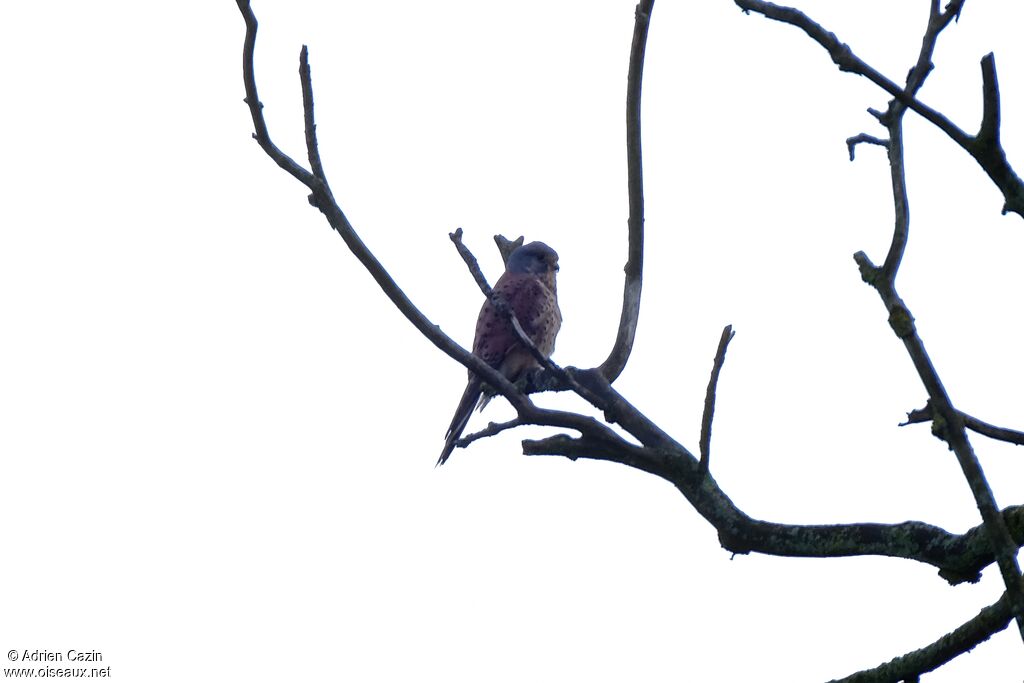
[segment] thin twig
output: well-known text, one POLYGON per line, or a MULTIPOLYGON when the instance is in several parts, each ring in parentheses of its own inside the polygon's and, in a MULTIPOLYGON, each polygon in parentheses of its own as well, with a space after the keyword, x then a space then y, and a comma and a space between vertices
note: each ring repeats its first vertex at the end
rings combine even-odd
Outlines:
MULTIPOLYGON (((961 411, 958 411, 967 429, 992 439, 1018 445, 1024 445, 1024 432, 1007 428, 999 427, 979 419, 961 411)), ((899 425, 903 426, 926 422, 930 422, 933 418, 932 405, 928 403, 924 408, 914 410, 908 413, 906 421, 899 425)))
POLYGON ((635 23, 627 76, 626 129, 629 214, 628 225, 628 258, 625 267, 625 277, 622 308, 616 338, 609 356, 598 368, 609 382, 614 382, 624 369, 632 350, 638 322, 642 287, 644 229, 644 206, 641 135, 641 97, 644 59, 648 31, 654 0, 641 0, 635 11, 635 23))
POLYGON ((881 146, 888 149, 889 144, 888 140, 879 138, 865 133, 861 133, 853 137, 847 138, 846 142, 848 149, 850 161, 855 161, 855 147, 859 144, 871 144, 881 146))
POLYGON ((961 413, 964 419, 964 423, 967 428, 989 438, 1010 443, 1017 445, 1024 445, 1024 432, 996 426, 966 414, 961 413))
POLYGON ((881 277, 885 279, 888 287, 893 285, 909 239, 910 214, 905 175, 902 120, 903 107, 892 109, 893 115, 888 117, 889 144, 887 145, 894 210, 894 227, 891 243, 884 262, 880 270, 881 277))
POLYGON ((320 157, 316 135, 316 127, 314 117, 314 111, 311 74, 308 58, 308 46, 303 45, 300 52, 300 79, 302 87, 302 93, 304 117, 304 126, 308 158, 314 176, 318 178, 326 185, 327 181, 320 157))
MULTIPOLYGON (((881 270, 882 274, 890 283, 894 281, 909 239, 909 201, 907 195, 903 155, 903 133, 902 122, 907 105, 897 97, 890 102, 886 113, 877 118, 887 128, 889 136, 886 147, 888 152, 895 211, 895 222, 892 241, 881 270)), ((944 12, 940 9, 938 0, 933 0, 930 5, 929 18, 915 65, 909 70, 904 91, 908 96, 913 97, 920 91, 932 69, 932 58, 939 35, 959 13, 960 7, 950 7, 944 12)))
POLYGON ((1000 101, 998 85, 993 52, 983 56, 981 64, 982 68, 983 90, 983 110, 982 119, 977 136, 977 140, 997 145, 999 144, 1000 121, 1000 101))
POLYGON ((472 276, 486 298, 490 299, 493 294, 492 289, 488 283, 482 271, 476 258, 462 240, 463 231, 461 227, 454 232, 448 235, 466 264, 472 276))
POLYGON ((722 332, 716 353, 706 393, 701 426, 700 445, 700 469, 702 474, 707 474, 710 464, 710 445, 712 424, 716 399, 716 391, 720 372, 723 366, 728 345, 734 336, 731 325, 726 325, 722 332))
POLYGON ((529 423, 525 422, 520 418, 516 418, 512 420, 500 423, 490 422, 485 429, 463 436, 456 440, 456 447, 465 448, 477 440, 494 436, 503 432, 529 423))

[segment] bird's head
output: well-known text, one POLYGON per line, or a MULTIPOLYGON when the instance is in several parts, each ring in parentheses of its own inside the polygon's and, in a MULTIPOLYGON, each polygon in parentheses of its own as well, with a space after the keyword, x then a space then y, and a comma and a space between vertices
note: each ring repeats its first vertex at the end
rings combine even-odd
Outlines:
POLYGON ((506 267, 508 272, 533 274, 542 276, 547 275, 553 276, 558 269, 558 255, 553 249, 541 242, 536 241, 524 245, 513 251, 508 260, 506 267))

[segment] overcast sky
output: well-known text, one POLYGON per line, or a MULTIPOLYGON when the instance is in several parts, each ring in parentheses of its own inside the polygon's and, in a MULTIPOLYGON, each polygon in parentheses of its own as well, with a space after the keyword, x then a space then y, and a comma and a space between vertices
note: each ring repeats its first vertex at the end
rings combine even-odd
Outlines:
MULTIPOLYGON (((4 190, 0 208, 0 516, 4 521, 2 650, 96 650, 119 681, 547 681, 826 680, 867 668, 931 642, 997 599, 1003 587, 994 567, 975 585, 948 586, 930 566, 885 557, 819 560, 729 555, 710 526, 664 480, 616 465, 521 456, 518 440, 545 432, 525 429, 477 444, 433 468, 466 376, 399 315, 294 182, 255 145, 241 79, 242 19, 234 2, 8 3, 0 12, 4 190)), ((720 381, 711 473, 742 510, 759 519, 796 523, 925 521, 959 533, 981 521, 954 457, 925 425, 896 426, 927 398, 875 292, 861 282, 851 254, 883 260, 893 222, 884 150, 863 146, 851 165, 844 140, 858 132, 883 133, 865 109, 888 102, 871 83, 836 70, 823 50, 797 30, 742 13, 728 0, 690 4, 659 0, 650 30, 643 106, 647 219, 644 297, 635 351, 616 388, 694 452, 708 373, 721 329, 730 322, 737 331, 720 381)), ((360 234, 424 314, 468 347, 482 296, 446 236, 460 226, 492 283, 502 271, 492 234, 544 240, 561 254, 559 291, 564 320, 554 359, 585 368, 605 359, 618 321, 626 240, 624 97, 634 2, 332 2, 258 2, 257 76, 271 135, 295 159, 304 159, 297 53, 309 45, 322 155, 335 195, 360 234)), ((1001 197, 974 162, 930 126, 908 114, 906 133, 911 239, 898 284, 955 405, 989 422, 1022 429, 1020 297, 1024 222, 1000 215, 1001 197)), ((1021 3, 975 3, 943 34, 923 99, 972 132, 981 111, 979 59, 994 50, 1003 94, 1003 139, 1011 160, 1024 167, 1024 57, 1021 3)), ((807 2, 799 5, 885 74, 901 82, 919 49, 929 2, 807 2)), ((1021 638, 1010 628, 926 680, 1021 681, 1021 638)), ((1024 462, 1019 448, 973 439, 1001 507, 1024 501, 1024 462)), ((470 430, 512 414, 496 399, 470 430)), ((538 396, 543 405, 587 410, 578 398, 538 396)))

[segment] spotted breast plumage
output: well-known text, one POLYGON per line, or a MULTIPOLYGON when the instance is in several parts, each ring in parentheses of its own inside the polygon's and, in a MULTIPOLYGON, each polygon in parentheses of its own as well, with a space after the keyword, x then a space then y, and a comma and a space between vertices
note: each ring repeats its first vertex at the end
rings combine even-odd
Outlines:
MULTIPOLYGON (((558 306, 555 276, 558 269, 558 254, 543 242, 532 242, 516 249, 509 257, 505 271, 493 288, 495 296, 507 302, 526 335, 546 358, 553 352, 562 317, 558 306)), ((483 305, 477 319, 473 353, 512 381, 522 376, 525 371, 540 366, 530 351, 521 344, 510 323, 488 299, 483 305)), ((482 381, 470 370, 468 383, 446 435, 446 442, 437 464, 441 465, 448 459, 467 424, 475 406, 484 407, 491 396, 484 393, 482 381)))

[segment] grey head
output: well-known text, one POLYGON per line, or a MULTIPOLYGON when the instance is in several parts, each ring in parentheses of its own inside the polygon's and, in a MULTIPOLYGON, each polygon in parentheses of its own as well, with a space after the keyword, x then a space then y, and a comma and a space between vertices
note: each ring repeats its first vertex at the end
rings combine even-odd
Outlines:
POLYGON ((510 256, 506 266, 507 272, 519 273, 542 274, 558 270, 558 255, 552 248, 542 242, 536 241, 524 245, 516 249, 510 256))

